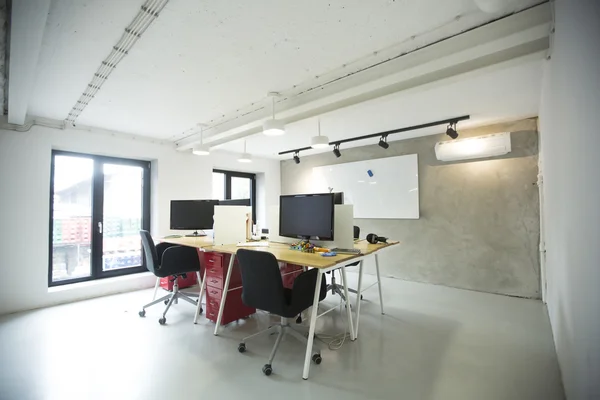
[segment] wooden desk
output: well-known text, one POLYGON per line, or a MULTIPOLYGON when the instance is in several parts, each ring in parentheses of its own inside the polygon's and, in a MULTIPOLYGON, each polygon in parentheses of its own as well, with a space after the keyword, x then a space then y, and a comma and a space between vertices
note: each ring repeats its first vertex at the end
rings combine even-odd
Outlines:
POLYGON ((158 239, 162 242, 191 247, 202 249, 208 247, 213 246, 213 238, 206 236, 198 236, 194 237, 168 237, 158 239))
MULTIPOLYGON (((270 242, 268 247, 243 247, 235 245, 212 245, 212 239, 204 237, 195 238, 183 237, 181 238, 162 239, 166 242, 199 248, 205 251, 231 254, 228 271, 226 276, 214 334, 217 335, 221 323, 235 257, 238 249, 244 248, 256 251, 268 252, 274 255, 278 261, 315 268, 319 271, 316 282, 313 303, 313 311, 311 315, 308 340, 305 357, 303 379, 308 379, 310 366, 316 321, 318 317, 322 316, 331 310, 318 314, 320 288, 324 273, 340 268, 346 301, 346 309, 351 339, 353 342, 357 338, 360 312, 360 297, 362 291, 363 260, 370 255, 375 257, 377 276, 382 315, 383 313, 383 302, 379 270, 378 253, 382 250, 398 244, 398 242, 371 244, 364 240, 356 242, 354 247, 361 250, 361 254, 356 255, 342 254, 332 257, 324 257, 317 253, 306 253, 289 249, 289 244, 270 242), (352 311, 350 307, 345 265, 359 262, 359 281, 357 290, 356 319, 356 328, 353 323, 352 311)), ((206 270, 200 286, 199 303, 194 323, 198 317, 206 279, 206 270)))
POLYGON ((223 245, 210 247, 205 250, 231 254, 235 254, 241 248, 246 249, 271 253, 276 257, 278 261, 314 268, 329 268, 343 262, 359 257, 361 255, 356 255, 340 254, 333 257, 324 257, 317 253, 306 253, 296 250, 290 250, 288 244, 271 242, 268 247, 245 247, 234 245, 223 245))
MULTIPOLYGON (((360 308, 360 297, 362 290, 363 259, 371 255, 375 256, 380 298, 382 303, 382 297, 377 252, 388 247, 398 244, 398 242, 383 243, 374 245, 364 241, 355 242, 355 248, 361 249, 361 254, 340 254, 333 257, 324 257, 318 253, 304 253, 300 251, 290 249, 289 244, 270 242, 268 247, 246 247, 234 245, 224 245, 208 247, 204 250, 231 254, 230 264, 224 285, 223 295, 214 334, 217 336, 226 300, 226 294, 229 287, 230 273, 235 255, 240 248, 244 248, 256 251, 272 253, 278 261, 295 264, 318 269, 318 273, 316 283, 310 322, 309 332, 304 364, 303 379, 308 379, 310 366, 316 321, 318 317, 322 316, 336 307, 319 314, 318 311, 320 288, 324 273, 340 268, 346 303, 346 309, 351 341, 356 340, 360 308), (345 266, 359 262, 359 280, 356 311, 357 315, 357 324, 354 328, 351 307, 349 301, 348 284, 345 266)), ((381 307, 383 315, 383 304, 381 307)))

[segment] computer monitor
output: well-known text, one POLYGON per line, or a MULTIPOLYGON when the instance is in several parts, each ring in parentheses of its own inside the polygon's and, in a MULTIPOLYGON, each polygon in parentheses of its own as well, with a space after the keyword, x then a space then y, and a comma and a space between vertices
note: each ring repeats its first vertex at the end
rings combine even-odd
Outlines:
POLYGON ((337 193, 333 193, 334 197, 334 204, 339 205, 343 205, 344 203, 344 193, 342 192, 335 192, 337 193))
POLYGON ((334 196, 331 192, 326 194, 309 194, 280 196, 280 209, 279 236, 297 238, 308 240, 311 239, 330 241, 334 240, 334 196))
POLYGON ((231 200, 219 200, 219 204, 217 205, 228 206, 251 206, 251 200, 249 199, 235 199, 231 200))
POLYGON ((213 229, 213 225, 214 207, 219 204, 219 200, 172 200, 170 212, 170 230, 192 230, 196 231, 193 236, 199 235, 196 230, 213 229))

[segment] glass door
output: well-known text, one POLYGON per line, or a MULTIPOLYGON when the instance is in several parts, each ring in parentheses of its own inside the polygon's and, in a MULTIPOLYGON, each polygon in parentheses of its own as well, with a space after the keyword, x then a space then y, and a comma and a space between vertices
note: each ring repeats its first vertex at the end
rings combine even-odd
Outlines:
POLYGON ((53 193, 52 204, 51 263, 50 278, 51 282, 59 282, 89 277, 92 276, 91 250, 92 216, 92 202, 94 167, 94 159, 85 157, 62 155, 55 155, 53 162, 53 193))
POLYGON ((51 252, 49 274, 49 286, 57 285, 145 271, 143 260, 139 230, 144 229, 148 230, 150 225, 150 189, 149 184, 150 162, 79 154, 53 151, 51 195, 51 252))
POLYGON ((104 185, 103 190, 103 208, 101 225, 102 229, 102 272, 112 271, 127 268, 136 267, 142 265, 142 252, 139 232, 142 228, 143 212, 143 206, 144 172, 142 167, 136 166, 113 164, 104 163, 103 168, 104 185))

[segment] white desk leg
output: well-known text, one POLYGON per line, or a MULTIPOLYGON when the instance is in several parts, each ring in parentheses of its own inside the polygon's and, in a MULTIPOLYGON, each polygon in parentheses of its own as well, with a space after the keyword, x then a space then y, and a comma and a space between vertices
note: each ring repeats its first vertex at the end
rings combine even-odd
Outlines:
POLYGON ((317 316, 318 316, 318 308, 320 293, 322 277, 323 273, 319 268, 316 283, 312 309, 311 312, 311 316, 308 339, 307 344, 306 351, 304 368, 303 373, 303 379, 307 380, 309 376, 309 372, 310 364, 312 357, 312 349, 317 316))
POLYGON ((214 332, 214 335, 217 336, 220 326, 222 318, 226 300, 229 287, 230 279, 232 272, 235 258, 235 254, 231 254, 230 260, 228 269, 225 281, 218 315, 214 332))
POLYGON ((157 276, 155 286, 154 288, 153 299, 152 298, 153 302, 156 298, 156 296, 160 281, 160 278, 158 277, 157 276))
POLYGON ((340 268, 342 273, 342 276, 346 306, 347 316, 351 341, 356 340, 354 327, 353 325, 352 314, 348 289, 348 283, 346 275, 346 266, 340 268))
POLYGON ((356 307, 355 305, 356 314, 355 333, 354 335, 356 339, 358 336, 358 331, 360 315, 361 301, 362 280, 363 274, 363 262, 361 259, 359 266, 359 277, 358 281, 356 307))
POLYGON ((378 255, 376 252, 375 255, 376 270, 379 293, 381 312, 381 314, 384 315, 384 310, 382 293, 381 282, 379 266, 379 262, 378 255))
MULTIPOLYGON (((194 324, 197 324, 198 319, 200 314, 200 310, 202 307, 202 300, 206 283, 206 271, 207 269, 205 268, 204 276, 203 277, 200 281, 200 289, 196 311, 195 317, 194 320, 194 324)), ((197 274, 199 275, 199 271, 197 274)))

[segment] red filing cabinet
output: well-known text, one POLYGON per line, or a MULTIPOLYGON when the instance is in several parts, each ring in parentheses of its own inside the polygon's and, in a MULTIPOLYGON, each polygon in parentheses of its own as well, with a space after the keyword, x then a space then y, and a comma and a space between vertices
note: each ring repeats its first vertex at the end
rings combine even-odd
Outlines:
MULTIPOLYGON (((230 260, 231 255, 222 253, 208 252, 204 252, 204 268, 206 268, 206 317, 214 322, 216 322, 223 293, 225 281, 230 260)), ((242 283, 240 271, 236 259, 233 266, 224 310, 222 318, 221 324, 224 325, 239 319, 244 318, 255 313, 256 309, 245 305, 242 301, 242 283)))
POLYGON ((283 285, 285 288, 292 289, 294 281, 298 275, 300 275, 303 271, 303 267, 295 264, 280 263, 280 270, 282 277, 283 285))

